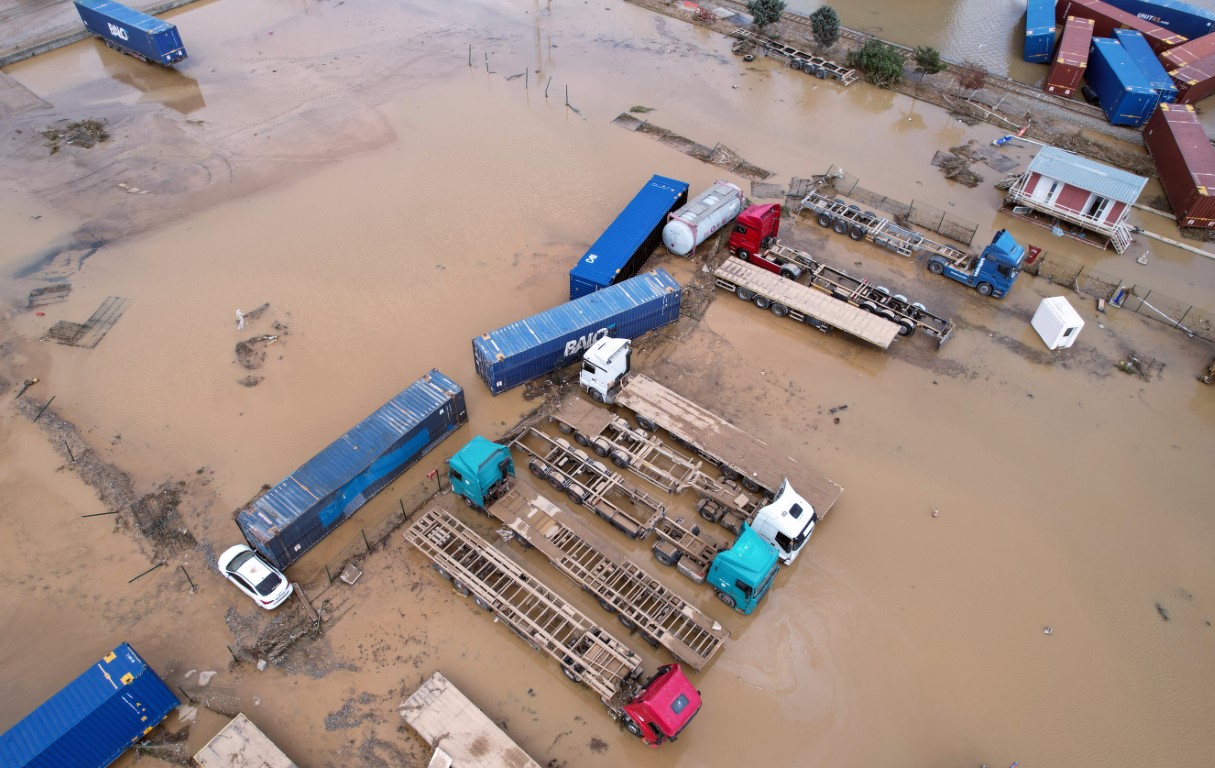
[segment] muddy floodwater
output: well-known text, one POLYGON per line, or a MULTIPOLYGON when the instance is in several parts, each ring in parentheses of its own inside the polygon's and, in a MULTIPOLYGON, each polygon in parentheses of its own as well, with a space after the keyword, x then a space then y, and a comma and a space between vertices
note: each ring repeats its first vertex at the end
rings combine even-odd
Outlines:
MULTIPOLYGON (((427 474, 476 433, 496 438, 536 405, 520 388, 493 398, 474 372, 469 339, 568 299, 568 270, 654 172, 689 182, 694 193, 723 178, 750 190, 750 181, 611 122, 628 109, 708 147, 723 144, 783 184, 840 165, 870 189, 935 206, 977 226, 976 247, 1005 226, 1019 240, 1210 311, 1215 265, 1207 256, 1142 241, 1124 255, 1090 248, 997 213, 1001 173, 977 164, 985 183, 961 188, 929 163, 935 153, 973 140, 986 146, 1001 132, 860 82, 846 89, 763 62, 741 63, 723 36, 622 2, 355 3, 215 0, 172 12, 192 57, 172 73, 122 57, 89 40, 4 70, 47 107, 0 117, 7 172, 1 175, 0 510, 0 623, 0 730, 6 729, 118 642, 129 641, 167 681, 204 702, 167 718, 192 755, 239 708, 300 765, 326 768, 425 765, 428 755, 397 714, 401 700, 436 669, 457 684, 542 765, 573 766, 1207 766, 1215 764, 1215 581, 1212 458, 1215 454, 1215 389, 1197 382, 1215 346, 1137 314, 1097 310, 1091 298, 1024 274, 1006 300, 988 300, 905 259, 789 217, 781 239, 923 302, 959 326, 943 349, 921 334, 880 352, 840 334, 822 335, 719 292, 702 316, 686 316, 639 359, 642 370, 842 484, 845 493, 754 615, 737 615, 605 526, 603 533, 731 631, 722 655, 693 678, 706 704, 678 742, 648 751, 607 717, 597 698, 441 581, 397 531, 360 563, 361 579, 327 592, 342 618, 263 671, 230 656, 259 611, 214 571, 215 556, 242 539, 231 515, 432 367, 463 384, 471 421, 287 572, 302 585, 324 584, 324 567, 401 503, 433 485, 427 474), (180 490, 178 546, 141 535, 129 512, 109 509, 78 471, 84 449, 127 474, 139 495, 166 486, 180 490), (1028 323, 1041 297, 1067 295, 1086 323, 1073 349, 1049 353, 1028 323), (41 340, 55 321, 84 322, 109 296, 126 299, 126 311, 94 349, 41 340), (38 132, 57 119, 105 118, 113 139, 92 149, 68 146, 51 155, 38 132), (60 279, 73 285, 68 300, 26 310, 26 294, 60 279), (237 364, 235 344, 254 336, 275 337, 255 370, 237 364), (31 419, 51 396, 50 414, 77 427, 67 439, 31 419), (1132 354, 1149 364, 1142 377, 1118 370, 1132 354), (240 331, 234 315, 270 305, 240 331), (16 405, 21 381, 39 378, 16 405)), ((538 557, 506 543, 447 494, 430 503, 451 509, 643 654, 648 670, 670 659, 627 632, 538 557)), ((653 259, 686 285, 718 251, 711 244, 693 260, 658 252, 653 259)), ((1131 219, 1176 238, 1166 222, 1137 211, 1131 219)), ((1033 150, 1009 146, 1007 155, 1024 165, 1033 150)), ((150 753, 138 765, 175 764, 150 753)))

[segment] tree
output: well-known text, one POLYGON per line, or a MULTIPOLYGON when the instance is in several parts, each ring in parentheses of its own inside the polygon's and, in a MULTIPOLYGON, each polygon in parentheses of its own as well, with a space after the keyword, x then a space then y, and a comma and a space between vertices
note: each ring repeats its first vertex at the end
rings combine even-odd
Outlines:
POLYGON ((903 81, 904 77, 903 67, 904 59, 897 49, 876 39, 868 39, 860 49, 850 51, 847 56, 847 65, 862 72, 866 80, 880 87, 891 87, 903 81))
POLYGON ((840 23, 837 13, 831 6, 823 5, 810 14, 813 34, 816 41, 822 48, 827 49, 833 46, 839 39, 840 23))
POLYGON ((914 59, 916 63, 915 71, 921 74, 932 75, 940 72, 947 68, 947 64, 941 59, 939 51, 934 48, 926 46, 918 46, 914 52, 914 59))
POLYGON ((980 64, 972 61, 968 61, 963 63, 958 73, 958 79, 959 87, 964 90, 975 91, 981 90, 985 87, 988 73, 980 64))
POLYGON ((748 0, 746 7, 753 18, 755 26, 762 32, 765 27, 779 21, 785 8, 785 0, 748 0))

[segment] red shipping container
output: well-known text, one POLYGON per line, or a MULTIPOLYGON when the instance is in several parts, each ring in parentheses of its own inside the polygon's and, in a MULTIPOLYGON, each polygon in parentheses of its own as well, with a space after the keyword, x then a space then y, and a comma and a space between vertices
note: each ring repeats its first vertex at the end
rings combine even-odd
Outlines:
POLYGON ((1112 37, 1114 29, 1122 28, 1133 29, 1142 33, 1151 47, 1159 54, 1166 50, 1186 42, 1188 38, 1153 24, 1133 14, 1119 9, 1100 0, 1059 0, 1056 4, 1056 18, 1060 21, 1069 16, 1074 16, 1092 19, 1095 23, 1093 34, 1099 37, 1112 37))
POLYGON ((1177 103, 1194 104, 1215 93, 1215 55, 1210 55, 1200 60, 1169 72, 1178 89, 1177 103))
POLYGON ((1079 86, 1086 67, 1094 26, 1092 19, 1077 17, 1068 17, 1054 58, 1047 75, 1044 87, 1045 92, 1069 98, 1079 86))
POLYGON ((1173 69, 1188 65, 1215 54, 1215 33, 1209 34, 1168 50, 1159 56, 1166 69, 1173 69))
POLYGON ((1210 196, 1215 190, 1215 148, 1210 143, 1191 105, 1161 104, 1145 125, 1143 132, 1144 142, 1155 163, 1162 186, 1180 225, 1186 227, 1215 228, 1215 197, 1210 196))

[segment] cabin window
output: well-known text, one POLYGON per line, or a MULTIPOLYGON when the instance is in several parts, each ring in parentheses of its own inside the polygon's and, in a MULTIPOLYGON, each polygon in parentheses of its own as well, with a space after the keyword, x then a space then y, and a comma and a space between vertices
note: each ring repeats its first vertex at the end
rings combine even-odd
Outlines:
POLYGON ((449 468, 449 473, 453 479, 457 482, 464 482, 464 480, 460 473, 454 468, 449 468))
POLYGON ((680 714, 685 709, 689 702, 688 697, 684 694, 680 694, 671 702, 671 709, 674 714, 680 714))
POLYGON ((594 375, 597 371, 596 367, 590 362, 584 360, 582 367, 582 371, 594 375))
POLYGON ((777 546, 783 551, 787 552, 791 551, 792 540, 786 535, 782 533, 778 533, 775 538, 777 546))
POLYGON ((741 234, 746 234, 748 230, 745 225, 737 224, 734 228, 734 232, 741 234))
POLYGON ((803 507, 799 504, 795 504, 790 507, 789 514, 795 519, 799 519, 803 511, 803 507))
POLYGON ((1003 276, 1007 278, 1012 278, 1012 268, 1006 265, 997 265, 997 272, 1003 276))
POLYGON ((736 588, 740 590, 745 596, 749 597, 752 591, 752 587, 741 580, 736 580, 735 584, 736 588))

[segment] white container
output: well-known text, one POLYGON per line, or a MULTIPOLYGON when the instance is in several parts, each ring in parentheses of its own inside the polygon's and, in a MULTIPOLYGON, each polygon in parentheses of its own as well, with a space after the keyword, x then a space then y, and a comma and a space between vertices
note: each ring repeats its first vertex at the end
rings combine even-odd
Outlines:
POLYGON ((714 186, 698 195, 677 211, 669 215, 669 219, 662 232, 663 243, 673 254, 685 256, 740 213, 744 199, 743 191, 734 184, 719 180, 714 186))
POLYGON ((1064 296, 1044 298, 1030 321, 1032 326, 1050 350, 1071 347, 1084 324, 1083 320, 1064 296))

